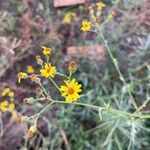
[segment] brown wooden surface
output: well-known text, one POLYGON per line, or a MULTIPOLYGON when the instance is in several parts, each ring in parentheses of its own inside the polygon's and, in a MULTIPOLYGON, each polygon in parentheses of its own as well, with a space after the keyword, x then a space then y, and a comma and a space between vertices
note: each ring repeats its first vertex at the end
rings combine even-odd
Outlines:
POLYGON ((53 1, 54 7, 59 7, 72 5, 81 4, 85 3, 85 0, 55 0, 53 1))
POLYGON ((106 52, 106 50, 104 46, 100 45, 93 45, 91 46, 72 46, 67 48, 67 53, 69 56, 82 57, 87 57, 91 60, 94 60, 101 61, 105 60, 106 52))

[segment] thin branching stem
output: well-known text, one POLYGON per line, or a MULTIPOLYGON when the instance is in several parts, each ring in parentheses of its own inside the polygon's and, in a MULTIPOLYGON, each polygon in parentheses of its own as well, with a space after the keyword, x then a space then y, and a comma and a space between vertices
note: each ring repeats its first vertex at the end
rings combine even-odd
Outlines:
POLYGON ((60 91, 59 87, 57 85, 54 80, 50 77, 49 78, 54 85, 58 90, 59 91, 60 91))
POLYGON ((69 77, 59 72, 56 73, 56 74, 66 78, 67 79, 69 79, 69 77))
POLYGON ((142 115, 136 114, 132 113, 134 114, 128 112, 122 111, 112 108, 108 107, 109 106, 103 107, 97 106, 89 104, 81 103, 77 102, 69 103, 64 102, 66 101, 61 101, 49 99, 51 102, 50 104, 49 104, 43 109, 38 113, 30 117, 31 118, 32 118, 45 112, 50 108, 52 104, 56 103, 57 104, 62 104, 73 105, 71 104, 76 105, 83 106, 91 108, 98 111, 100 108, 102 111, 106 111, 108 112, 117 114, 121 115, 125 115, 127 117, 135 118, 146 119, 150 118, 150 115, 142 115))
POLYGON ((133 97, 129 88, 128 87, 124 77, 123 76, 119 68, 117 61, 114 57, 109 47, 107 40, 104 38, 103 33, 99 33, 101 34, 101 37, 103 40, 109 54, 116 69, 120 77, 120 79, 127 88, 127 90, 131 99, 131 102, 136 110, 138 110, 138 107, 133 97))

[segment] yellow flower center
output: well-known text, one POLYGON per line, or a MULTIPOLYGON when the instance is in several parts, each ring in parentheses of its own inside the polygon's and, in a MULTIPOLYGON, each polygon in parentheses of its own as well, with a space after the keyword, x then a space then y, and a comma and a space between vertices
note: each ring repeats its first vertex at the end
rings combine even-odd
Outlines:
POLYGON ((47 48, 47 49, 44 50, 47 52, 51 51, 47 48))
POLYGON ((51 66, 48 66, 48 67, 46 70, 48 74, 51 70, 51 66))
POLYGON ((73 88, 69 88, 68 91, 69 94, 73 94, 74 93, 74 89, 73 88))

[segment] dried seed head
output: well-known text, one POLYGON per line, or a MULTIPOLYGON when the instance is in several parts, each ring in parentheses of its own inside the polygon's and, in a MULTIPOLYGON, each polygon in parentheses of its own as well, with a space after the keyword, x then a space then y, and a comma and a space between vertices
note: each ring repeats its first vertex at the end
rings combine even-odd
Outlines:
POLYGON ((24 103, 29 104, 33 104, 35 101, 33 97, 29 97, 31 98, 25 98, 23 101, 24 103))
POLYGON ((39 87, 35 89, 36 94, 38 95, 42 95, 43 94, 43 90, 39 87))

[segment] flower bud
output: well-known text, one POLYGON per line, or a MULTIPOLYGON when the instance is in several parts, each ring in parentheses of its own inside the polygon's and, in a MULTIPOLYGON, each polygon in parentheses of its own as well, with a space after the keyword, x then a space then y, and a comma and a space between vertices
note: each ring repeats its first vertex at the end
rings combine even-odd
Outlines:
POLYGON ((23 123, 28 121, 30 119, 28 118, 30 117, 26 116, 17 115, 16 121, 19 123, 23 123))
POLYGON ((21 123, 22 121, 22 119, 20 115, 19 116, 18 114, 16 119, 17 123, 21 123))
POLYGON ((39 87, 35 89, 36 94, 38 95, 42 95, 43 94, 43 90, 39 87))
POLYGON ((33 83, 33 81, 36 82, 38 84, 42 83, 41 82, 41 79, 40 78, 35 75, 37 74, 33 74, 29 76, 31 77, 30 78, 33 83))
POLYGON ((21 118, 22 122, 26 122, 30 119, 29 118, 28 116, 24 116, 21 118))
POLYGON ((30 79, 32 82, 35 81, 36 76, 37 75, 33 74, 31 76, 30 74, 30 79))
POLYGON ((42 60, 40 55, 38 55, 36 56, 37 64, 38 64, 42 66, 43 64, 43 60, 42 60))
POLYGON ((75 61, 71 61, 69 64, 69 65, 68 69, 70 73, 72 73, 76 72, 77 68, 77 65, 75 61))
POLYGON ((33 97, 29 97, 31 98, 25 98, 23 101, 24 103, 29 104, 34 104, 35 101, 33 97))
POLYGON ((32 126, 31 126, 27 132, 27 136, 28 138, 32 138, 35 133, 36 133, 37 129, 38 128, 34 125, 32 126))

